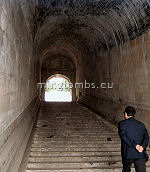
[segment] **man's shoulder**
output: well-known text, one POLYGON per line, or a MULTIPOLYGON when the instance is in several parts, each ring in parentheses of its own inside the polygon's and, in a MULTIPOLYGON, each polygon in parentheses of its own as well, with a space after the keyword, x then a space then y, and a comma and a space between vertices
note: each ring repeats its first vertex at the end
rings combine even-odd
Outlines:
POLYGON ((118 124, 118 126, 123 125, 126 123, 126 120, 121 120, 118 124))
MULTIPOLYGON (((131 122, 130 120, 121 120, 118 124, 119 127, 121 125, 122 126, 127 124, 131 122)), ((139 121, 135 119, 131 121, 133 122, 131 123, 135 123, 143 127, 145 127, 145 124, 140 121, 139 121)))
POLYGON ((143 127, 145 127, 145 124, 140 121, 135 119, 136 122, 143 127))

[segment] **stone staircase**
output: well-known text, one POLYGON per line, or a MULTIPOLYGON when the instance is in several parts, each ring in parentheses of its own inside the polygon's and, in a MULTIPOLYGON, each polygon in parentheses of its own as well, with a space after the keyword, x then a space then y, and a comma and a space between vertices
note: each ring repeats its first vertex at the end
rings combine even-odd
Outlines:
MULTIPOLYGON (((81 105, 77 103, 43 103, 40 110, 37 125, 34 129, 34 134, 28 161, 26 172, 122 172, 122 167, 120 151, 120 139, 118 136, 117 129, 111 125, 103 119, 87 109, 81 105)), ((147 162, 147 172, 150 172, 150 162, 147 162)), ((134 169, 131 170, 134 171, 134 169)))

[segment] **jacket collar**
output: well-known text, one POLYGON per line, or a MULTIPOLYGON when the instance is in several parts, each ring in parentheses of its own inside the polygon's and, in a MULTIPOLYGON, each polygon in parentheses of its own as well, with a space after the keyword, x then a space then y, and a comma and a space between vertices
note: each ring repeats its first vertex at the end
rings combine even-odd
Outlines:
POLYGON ((132 117, 131 117, 126 120, 136 120, 132 117))

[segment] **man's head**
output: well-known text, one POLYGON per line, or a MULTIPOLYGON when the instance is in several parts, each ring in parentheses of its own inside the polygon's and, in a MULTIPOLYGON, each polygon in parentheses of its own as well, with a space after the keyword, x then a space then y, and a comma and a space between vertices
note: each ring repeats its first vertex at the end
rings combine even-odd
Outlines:
POLYGON ((136 113, 136 111, 133 107, 129 106, 128 105, 125 109, 124 114, 125 119, 127 119, 131 117, 134 117, 136 113))

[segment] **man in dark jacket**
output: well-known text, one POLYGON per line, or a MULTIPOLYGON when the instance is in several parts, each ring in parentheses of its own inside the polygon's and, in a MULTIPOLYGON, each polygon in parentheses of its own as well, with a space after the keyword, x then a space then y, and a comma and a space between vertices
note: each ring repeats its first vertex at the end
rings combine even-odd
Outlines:
POLYGON ((121 140, 121 151, 123 167, 123 171, 121 172, 130 172, 132 163, 134 163, 135 168, 136 172, 146 172, 146 168, 145 163, 148 159, 148 156, 146 152, 146 148, 148 145, 149 140, 149 136, 144 124, 139 121, 137 121, 134 117, 136 113, 136 111, 133 107, 129 106, 128 105, 125 109, 124 114, 125 120, 120 121, 118 125, 118 130, 121 140))

